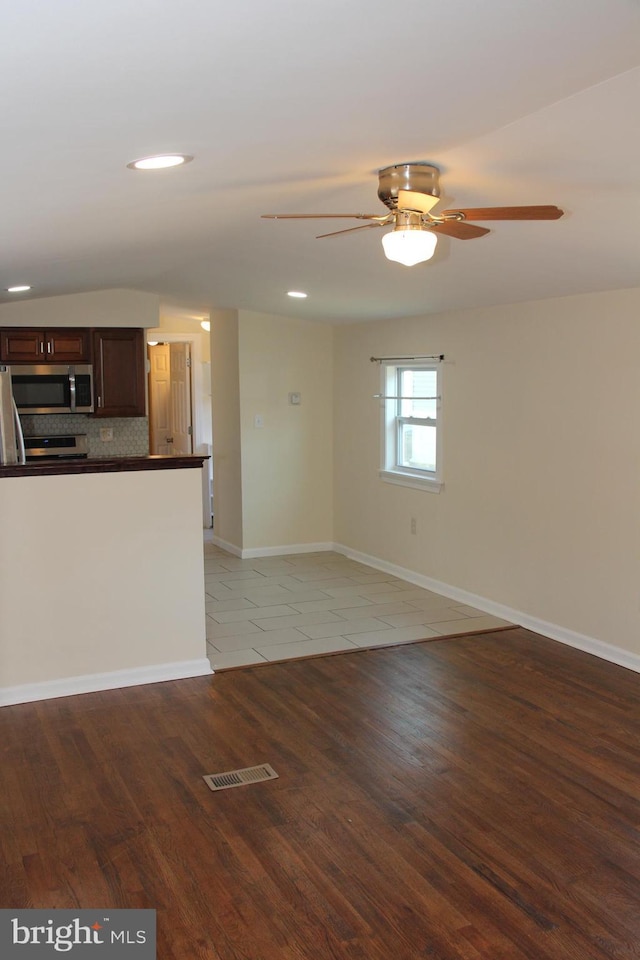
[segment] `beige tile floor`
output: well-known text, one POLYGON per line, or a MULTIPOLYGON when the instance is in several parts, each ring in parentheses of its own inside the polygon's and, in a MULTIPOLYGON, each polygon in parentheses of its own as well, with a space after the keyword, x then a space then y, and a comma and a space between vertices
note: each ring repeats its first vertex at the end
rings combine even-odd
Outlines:
POLYGON ((509 626, 508 622, 332 552, 325 552, 242 560, 205 541, 205 571, 207 654, 214 670, 386 645, 406 643, 429 638, 509 626))

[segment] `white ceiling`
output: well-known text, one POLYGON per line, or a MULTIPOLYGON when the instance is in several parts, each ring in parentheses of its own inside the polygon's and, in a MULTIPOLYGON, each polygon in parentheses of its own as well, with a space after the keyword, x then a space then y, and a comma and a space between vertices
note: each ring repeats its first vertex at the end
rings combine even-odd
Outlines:
POLYGON ((2 146, 0 157, 0 303, 16 299, 3 291, 10 283, 32 283, 34 297, 122 286, 147 291, 191 310, 232 307, 339 322, 398 316, 634 286, 640 284, 640 4, 637 0, 402 0, 236 0, 231 4, 205 0, 55 0, 0 0, 4 42, 0 63, 2 146), (261 221, 262 212, 386 212, 376 195, 378 168, 418 159, 437 164, 447 207, 553 203, 567 211, 561 221, 488 223, 493 232, 472 242, 440 238, 434 260, 410 269, 385 260, 377 229, 316 241, 327 221, 261 221), (125 167, 134 158, 167 151, 190 152, 196 159, 184 168, 142 174, 125 167), (288 289, 307 290, 304 303, 285 297, 288 289))

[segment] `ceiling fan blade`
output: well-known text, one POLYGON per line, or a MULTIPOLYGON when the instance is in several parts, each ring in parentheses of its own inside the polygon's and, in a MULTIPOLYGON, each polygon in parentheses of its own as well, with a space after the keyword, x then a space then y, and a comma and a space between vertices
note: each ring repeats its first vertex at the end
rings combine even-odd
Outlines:
POLYGON ((397 206, 398 210, 410 210, 427 214, 439 201, 438 197, 432 195, 409 190, 399 189, 398 191, 397 206))
POLYGON ((466 220, 551 220, 560 218, 564 212, 556 206, 550 205, 539 205, 537 206, 491 207, 483 208, 463 208, 444 211, 442 215, 446 216, 458 213, 463 214, 466 220))
POLYGON ((363 219, 370 220, 387 220, 390 215, 385 215, 373 214, 369 215, 358 213, 354 214, 288 214, 266 215, 260 215, 264 219, 311 219, 334 218, 363 219))
POLYGON ((462 221, 450 220, 443 223, 436 223, 429 228, 437 233, 450 236, 464 240, 480 237, 490 232, 489 229, 477 226, 473 224, 462 221))
POLYGON ((386 224, 375 222, 369 223, 354 227, 332 232, 317 236, 316 239, 325 238, 360 230, 376 227, 385 226, 386 224))

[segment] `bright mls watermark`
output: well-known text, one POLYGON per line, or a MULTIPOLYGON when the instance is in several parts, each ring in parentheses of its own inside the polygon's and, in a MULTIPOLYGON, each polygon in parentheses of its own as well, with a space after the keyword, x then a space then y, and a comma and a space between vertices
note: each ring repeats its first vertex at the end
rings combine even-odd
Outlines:
POLYGON ((0 909, 0 957, 4 960, 35 960, 66 955, 75 960, 156 960, 156 911, 148 909, 119 909, 100 908, 79 910, 57 909, 0 909))

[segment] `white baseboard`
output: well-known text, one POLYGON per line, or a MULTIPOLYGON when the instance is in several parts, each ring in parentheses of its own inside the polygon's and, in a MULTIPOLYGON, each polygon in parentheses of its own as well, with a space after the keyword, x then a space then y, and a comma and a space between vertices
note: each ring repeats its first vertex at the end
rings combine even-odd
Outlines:
POLYGON ((208 675, 214 673, 207 658, 194 660, 166 663, 130 669, 60 679, 11 687, 0 688, 0 706, 64 697, 79 694, 208 675))
POLYGON ((462 603, 466 604, 550 638, 636 672, 640 672, 640 656, 624 649, 543 620, 504 605, 380 559, 351 549, 343 545, 333 544, 331 549, 347 557, 462 603))
POLYGON ((261 547, 242 549, 214 535, 206 538, 206 542, 211 542, 222 549, 241 559, 252 559, 286 555, 333 551, 335 544, 325 542, 281 545, 273 547, 261 547))
POLYGON ((236 557, 242 557, 242 549, 233 544, 232 544, 213 534, 214 535, 206 537, 205 542, 210 542, 236 557))
POLYGON ((286 555, 333 551, 334 549, 334 543, 317 543, 292 544, 274 547, 250 548, 241 551, 241 558, 248 559, 286 555))
POLYGON ((347 557, 454 600, 466 604, 557 641, 576 648, 610 662, 640 673, 640 655, 592 637, 552 623, 470 592, 381 559, 352 549, 339 543, 302 544, 244 550, 228 545, 214 537, 213 541, 222 548, 242 558, 254 558, 299 553, 322 552, 337 552, 347 557))

